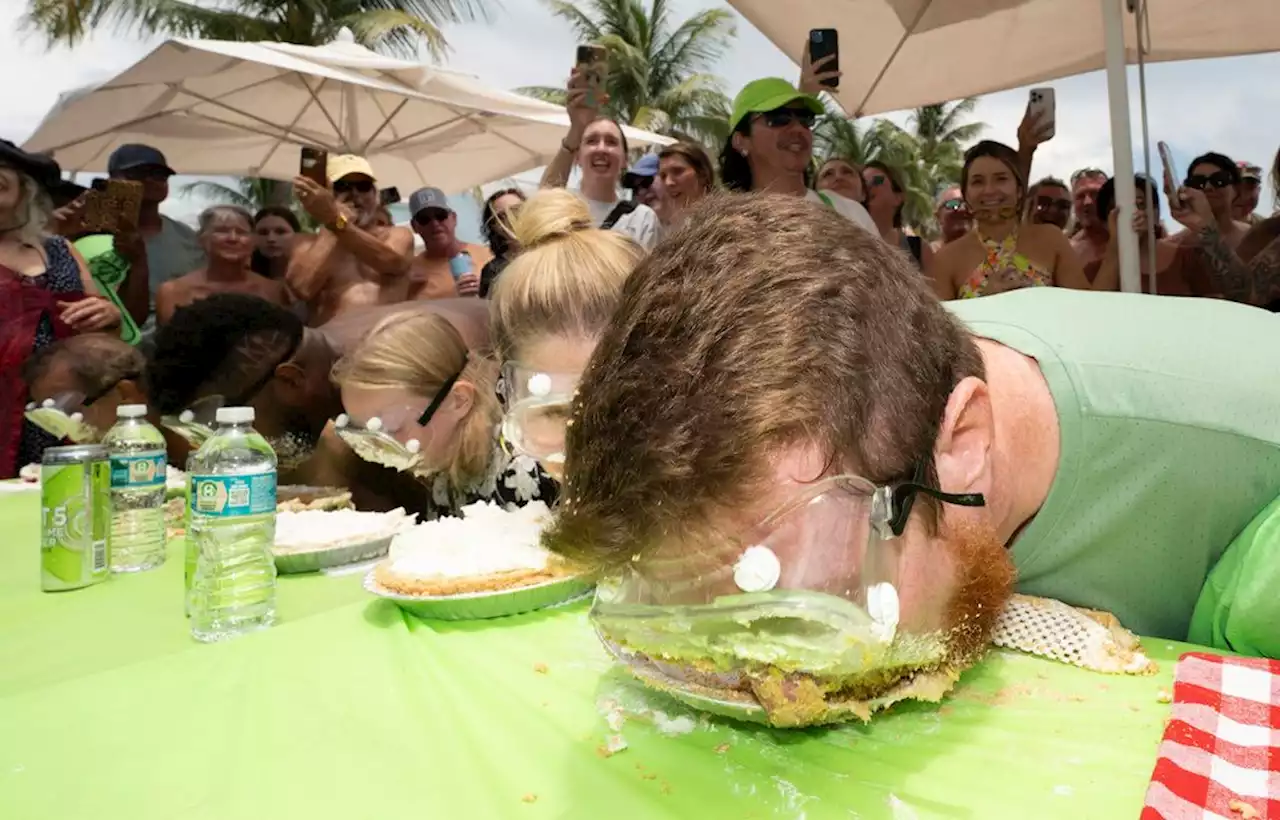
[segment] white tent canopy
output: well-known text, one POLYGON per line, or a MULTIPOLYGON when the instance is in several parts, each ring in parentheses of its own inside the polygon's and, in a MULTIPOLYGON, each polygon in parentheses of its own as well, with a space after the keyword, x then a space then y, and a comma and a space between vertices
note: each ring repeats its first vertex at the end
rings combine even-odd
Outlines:
MULTIPOLYGON (((161 150, 175 169, 184 174, 254 176, 287 180, 297 174, 301 145, 367 156, 382 184, 409 187, 432 185, 453 193, 547 164, 556 153, 569 124, 562 107, 485 86, 470 75, 379 55, 344 38, 322 47, 201 40, 170 40, 108 82, 64 95, 23 147, 52 153, 66 170, 103 171, 111 151, 122 143, 143 142, 161 150)), ((670 139, 627 127, 627 137, 633 145, 665 145, 670 139)))
MULTIPOLYGON (((836 28, 841 39, 839 59, 843 75, 837 98, 848 113, 859 116, 894 111, 1008 89, 1106 68, 1104 6, 1097 0, 729 0, 730 4, 798 64, 810 28, 836 28)), ((1150 34, 1146 58, 1149 62, 1230 56, 1280 50, 1280 0, 1147 0, 1150 34)), ((1138 43, 1133 15, 1125 14, 1124 35, 1127 62, 1136 62, 1138 43)))

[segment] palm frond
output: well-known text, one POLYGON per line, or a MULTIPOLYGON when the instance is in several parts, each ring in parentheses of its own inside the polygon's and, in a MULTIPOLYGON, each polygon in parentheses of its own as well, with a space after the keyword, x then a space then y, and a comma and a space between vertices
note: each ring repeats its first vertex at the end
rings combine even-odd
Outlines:
POLYGON ((515 88, 515 92, 529 97, 560 105, 565 105, 567 101, 567 89, 561 88, 538 86, 515 88))
POLYGON ((263 207, 264 203, 259 201, 250 193, 243 190, 243 185, 240 190, 224 184, 210 181, 197 181, 182 185, 180 189, 181 195, 196 197, 217 204, 224 204, 237 206, 253 212, 263 207))
POLYGON ((361 12, 335 21, 340 25, 351 29, 358 42, 370 48, 385 47, 388 52, 404 56, 415 56, 419 42, 425 45, 430 56, 437 61, 447 55, 449 48, 442 31, 437 25, 428 20, 397 9, 378 9, 361 12))

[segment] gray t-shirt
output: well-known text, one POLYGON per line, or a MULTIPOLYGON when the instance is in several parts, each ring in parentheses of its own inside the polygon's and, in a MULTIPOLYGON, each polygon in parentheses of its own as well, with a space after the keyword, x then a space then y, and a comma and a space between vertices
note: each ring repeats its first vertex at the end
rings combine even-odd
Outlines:
POLYGON ((148 339, 155 330, 155 297, 160 285, 205 266, 206 262, 205 254, 199 243, 196 231, 188 225, 161 215, 162 228, 159 233, 146 239, 147 260, 149 273, 150 312, 141 330, 148 339))

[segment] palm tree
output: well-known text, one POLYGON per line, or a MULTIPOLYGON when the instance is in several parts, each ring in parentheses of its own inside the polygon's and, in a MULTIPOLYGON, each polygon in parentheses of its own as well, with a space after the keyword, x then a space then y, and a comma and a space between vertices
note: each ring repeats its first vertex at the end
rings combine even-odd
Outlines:
POLYGON ((976 139, 986 127, 985 123, 977 122, 964 123, 960 121, 973 114, 978 98, 971 97, 955 102, 923 106, 914 110, 908 120, 919 151, 918 160, 925 170, 925 176, 931 183, 932 194, 936 195, 944 186, 959 184, 965 146, 976 139))
POLYGON ((441 29, 444 24, 488 18, 488 0, 230 0, 210 9, 210 3, 193 0, 29 0, 25 26, 44 35, 49 45, 74 45, 103 25, 144 34, 240 41, 271 41, 318 46, 332 41, 343 27, 350 29, 361 44, 402 55, 416 55, 419 43, 424 43, 432 57, 438 59, 449 50, 441 29))
POLYGON ((919 149, 915 136, 886 119, 861 120, 848 117, 826 94, 822 98, 828 112, 821 117, 814 130, 814 157, 819 164, 827 159, 838 157, 861 166, 877 160, 889 167, 902 186, 904 195, 903 222, 921 233, 929 229, 933 208, 931 182, 925 175, 923 167, 917 160, 919 149))
MULTIPOLYGON (((726 9, 706 9, 677 24, 671 19, 668 0, 635 0, 587 0, 583 3, 543 0, 553 13, 570 24, 581 42, 600 44, 608 51, 609 71, 606 87, 610 100, 605 113, 640 128, 709 143, 718 151, 728 135, 729 101, 718 77, 706 72, 722 55, 737 32, 732 14, 726 9)), ((521 92, 563 105, 566 93, 564 88, 532 87, 521 92)))
POLYGON ((309 214, 292 199, 292 185, 287 182, 269 179, 245 177, 236 179, 234 184, 230 185, 208 180, 201 180, 185 184, 181 188, 181 193, 186 196, 194 196, 216 204, 226 204, 241 207, 253 214, 267 206, 281 206, 290 208, 306 230, 314 230, 317 226, 309 214))

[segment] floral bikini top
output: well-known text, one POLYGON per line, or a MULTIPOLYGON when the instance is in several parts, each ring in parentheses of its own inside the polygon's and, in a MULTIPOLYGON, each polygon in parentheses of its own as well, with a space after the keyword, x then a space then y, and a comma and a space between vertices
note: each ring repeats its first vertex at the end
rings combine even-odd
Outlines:
POLYGON ((1016 251, 1018 235, 1016 230, 999 242, 979 236, 986 249, 986 258, 959 288, 959 298, 973 298, 1028 287, 1053 285, 1052 274, 1038 269, 1022 254, 1016 251))

